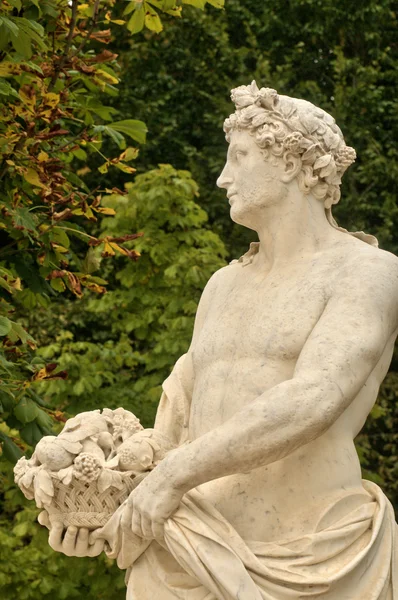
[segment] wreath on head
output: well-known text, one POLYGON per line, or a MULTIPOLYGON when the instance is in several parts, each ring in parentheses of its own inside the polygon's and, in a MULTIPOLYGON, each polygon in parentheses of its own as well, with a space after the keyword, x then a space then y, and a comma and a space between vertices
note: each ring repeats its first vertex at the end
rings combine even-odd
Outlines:
POLYGON ((277 143, 279 144, 278 154, 291 153, 301 157, 303 168, 307 167, 307 173, 311 178, 312 187, 322 182, 330 187, 329 194, 325 185, 320 193, 324 195, 325 208, 328 208, 339 201, 340 195, 337 191, 344 171, 356 160, 356 153, 354 149, 346 145, 342 134, 332 117, 322 110, 308 102, 280 95, 272 88, 259 88, 254 80, 249 86, 241 86, 232 90, 231 97, 236 107, 236 112, 225 121, 224 128, 228 138, 232 130, 248 128, 256 132, 256 140, 261 147, 270 147, 277 143), (309 174, 308 167, 312 169, 309 174))

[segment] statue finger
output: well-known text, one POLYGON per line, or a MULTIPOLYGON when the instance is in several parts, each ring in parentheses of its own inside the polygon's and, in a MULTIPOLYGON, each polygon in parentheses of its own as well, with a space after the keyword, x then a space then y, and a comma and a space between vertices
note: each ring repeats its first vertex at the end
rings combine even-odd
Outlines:
POLYGON ((68 556, 75 556, 75 549, 77 538, 78 528, 74 526, 69 526, 66 531, 64 538, 62 542, 62 551, 68 556))
POLYGON ((105 540, 103 539, 97 539, 94 543, 93 545, 89 546, 88 556, 93 557, 95 557, 102 553, 104 549, 105 540))
POLYGON ((75 547, 75 555, 80 557, 88 555, 89 549, 89 532, 87 528, 80 528, 77 533, 75 547))
POLYGON ((152 536, 153 538, 158 539, 163 539, 164 537, 164 522, 152 522, 151 526, 152 536))
POLYGON ((137 511, 133 511, 130 527, 130 530, 136 535, 140 537, 145 537, 143 534, 142 523, 142 519, 140 513, 137 511))
POLYGON ((62 542, 63 536, 64 527, 63 527, 62 523, 55 523, 51 529, 49 535, 49 544, 52 549, 59 552, 63 552, 62 542))
POLYGON ((143 516, 141 518, 141 524, 142 536, 147 539, 152 539, 153 537, 152 528, 152 524, 151 520, 143 516))
POLYGON ((133 511, 132 506, 126 504, 121 517, 120 523, 122 530, 123 531, 127 533, 131 531, 132 521, 132 517, 133 511))
POLYGON ((43 510, 38 516, 38 520, 39 524, 49 529, 51 528, 51 525, 48 513, 46 510, 43 510))

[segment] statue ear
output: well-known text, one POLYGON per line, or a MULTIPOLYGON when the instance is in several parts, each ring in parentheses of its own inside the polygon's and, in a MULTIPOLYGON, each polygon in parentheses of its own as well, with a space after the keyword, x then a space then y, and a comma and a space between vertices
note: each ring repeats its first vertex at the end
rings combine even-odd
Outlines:
POLYGON ((295 154, 291 153, 287 153, 284 157, 285 165, 285 170, 281 180, 285 183, 290 183, 299 173, 301 169, 302 164, 301 162, 301 158, 295 154))

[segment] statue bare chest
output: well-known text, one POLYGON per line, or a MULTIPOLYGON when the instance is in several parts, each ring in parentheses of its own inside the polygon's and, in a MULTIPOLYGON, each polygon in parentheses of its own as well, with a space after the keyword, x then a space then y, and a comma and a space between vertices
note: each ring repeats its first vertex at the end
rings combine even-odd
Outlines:
POLYGON ((318 321, 327 302, 328 296, 324 279, 310 269, 300 273, 280 273, 273 276, 257 279, 247 275, 239 277, 240 273, 225 282, 224 286, 218 286, 210 304, 194 353, 194 364, 200 371, 216 361, 256 360, 295 361, 300 353, 308 337, 318 321))

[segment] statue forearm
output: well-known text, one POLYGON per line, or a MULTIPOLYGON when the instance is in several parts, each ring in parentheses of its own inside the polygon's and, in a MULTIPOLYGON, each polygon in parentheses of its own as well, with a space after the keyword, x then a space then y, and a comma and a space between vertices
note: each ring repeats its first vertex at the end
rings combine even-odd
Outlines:
POLYGON ((316 384, 292 379, 276 386, 239 411, 228 421, 185 446, 172 452, 168 458, 170 473, 175 480, 177 486, 186 491, 208 481, 232 474, 246 472, 282 459, 302 445, 306 444, 320 436, 329 428, 346 406, 340 388, 331 383, 316 384))

